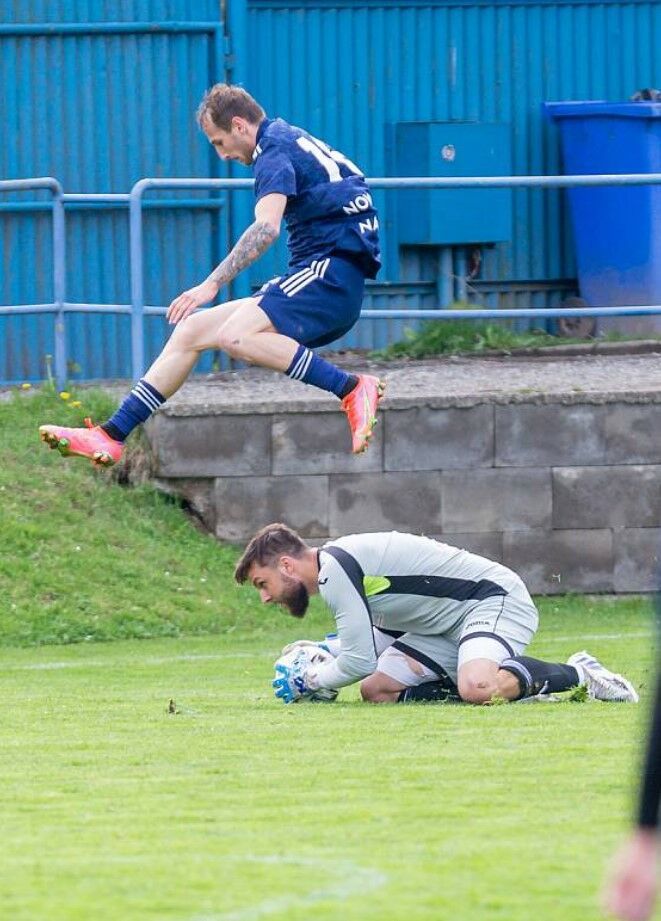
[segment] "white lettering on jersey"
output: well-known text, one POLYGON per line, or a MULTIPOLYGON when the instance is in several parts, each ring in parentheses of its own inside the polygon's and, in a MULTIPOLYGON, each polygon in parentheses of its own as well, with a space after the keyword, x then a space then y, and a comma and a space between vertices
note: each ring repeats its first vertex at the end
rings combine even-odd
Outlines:
POLYGON ((354 198, 348 205, 343 206, 344 212, 348 214, 356 214, 362 211, 369 210, 373 205, 373 201, 371 195, 368 193, 361 193, 354 198))
POLYGON ((300 148, 306 152, 311 154, 327 172, 331 182, 340 182, 342 178, 337 164, 342 163, 352 172, 357 175, 362 177, 362 173, 355 164, 338 151, 332 149, 322 141, 311 136, 302 136, 297 139, 297 143, 300 148))
POLYGON ((363 222, 359 222, 359 231, 363 234, 367 232, 373 231, 377 231, 379 227, 378 219, 375 215, 373 218, 369 218, 363 222))

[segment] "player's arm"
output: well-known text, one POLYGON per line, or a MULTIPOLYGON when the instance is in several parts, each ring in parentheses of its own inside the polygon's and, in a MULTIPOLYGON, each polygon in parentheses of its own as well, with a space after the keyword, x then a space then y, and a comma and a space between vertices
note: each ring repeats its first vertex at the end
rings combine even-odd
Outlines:
POLYGON ((201 284, 182 293, 170 305, 166 315, 170 323, 175 324, 186 318, 194 310, 215 298, 220 288, 232 281, 238 274, 258 259, 272 244, 279 236, 281 224, 288 197, 279 193, 270 193, 259 199, 255 208, 255 220, 245 231, 227 256, 201 284))
POLYGON ((340 651, 335 660, 321 664, 306 676, 311 688, 339 688, 355 682, 373 673, 377 663, 377 654, 370 613, 362 586, 355 574, 346 568, 334 557, 324 553, 324 561, 320 574, 320 585, 322 597, 334 613, 340 645, 340 651))

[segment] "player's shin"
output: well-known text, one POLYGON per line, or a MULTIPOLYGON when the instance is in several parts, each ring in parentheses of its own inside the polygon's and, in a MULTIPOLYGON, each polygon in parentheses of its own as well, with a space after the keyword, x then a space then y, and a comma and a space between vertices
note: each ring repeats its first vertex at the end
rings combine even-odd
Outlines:
POLYGON ((542 694, 566 691, 578 686, 581 682, 578 672, 573 666, 557 663, 549 663, 527 656, 515 656, 504 660, 500 664, 500 669, 508 672, 515 676, 519 685, 520 693, 517 699, 542 694))

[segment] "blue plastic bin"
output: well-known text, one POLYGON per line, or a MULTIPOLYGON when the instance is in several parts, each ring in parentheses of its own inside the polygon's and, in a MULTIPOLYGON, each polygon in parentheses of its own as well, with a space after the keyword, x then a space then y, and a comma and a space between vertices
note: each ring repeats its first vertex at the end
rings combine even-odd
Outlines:
MULTIPOLYGON (((661 305, 661 185, 578 188, 568 190, 581 296, 592 306, 645 305, 661 305)), ((644 102, 614 103, 597 101, 544 103, 548 114, 559 123, 565 174, 604 174, 661 172, 661 104, 644 102)), ((658 327, 660 320, 654 317, 653 324, 658 327)))

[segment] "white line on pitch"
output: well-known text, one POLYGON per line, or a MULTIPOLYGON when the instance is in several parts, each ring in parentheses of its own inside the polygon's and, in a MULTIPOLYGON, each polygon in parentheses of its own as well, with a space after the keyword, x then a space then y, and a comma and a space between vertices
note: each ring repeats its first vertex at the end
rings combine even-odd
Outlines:
POLYGON ((326 858, 291 858, 277 855, 266 857, 249 857, 243 859, 247 862, 269 864, 287 864, 308 869, 314 868, 323 872, 325 880, 333 872, 340 874, 337 880, 326 882, 323 886, 302 895, 289 895, 265 900, 255 905, 229 912, 196 914, 191 921, 255 921, 266 916, 278 913, 285 913, 295 908, 308 908, 321 901, 344 901, 354 895, 364 895, 383 886, 387 881, 387 876, 376 870, 362 867, 349 860, 334 861, 326 858))
POLYGON ((574 635, 560 636, 549 636, 535 637, 545 643, 549 643, 579 641, 581 642, 586 641, 618 640, 640 638, 652 638, 655 634, 647 632, 615 633, 617 634, 583 634, 579 633, 574 635))
MULTIPOLYGON (((3 665, 3 671, 29 670, 54 670, 74 668, 99 667, 119 667, 127 665, 155 665, 175 662, 251 658, 255 658, 260 654, 248 652, 236 652, 220 654, 200 654, 139 658, 128 657, 120 660, 101 660, 95 659, 66 662, 61 661, 55 662, 3 665)), ((262 653, 263 656, 270 653, 262 653)))

